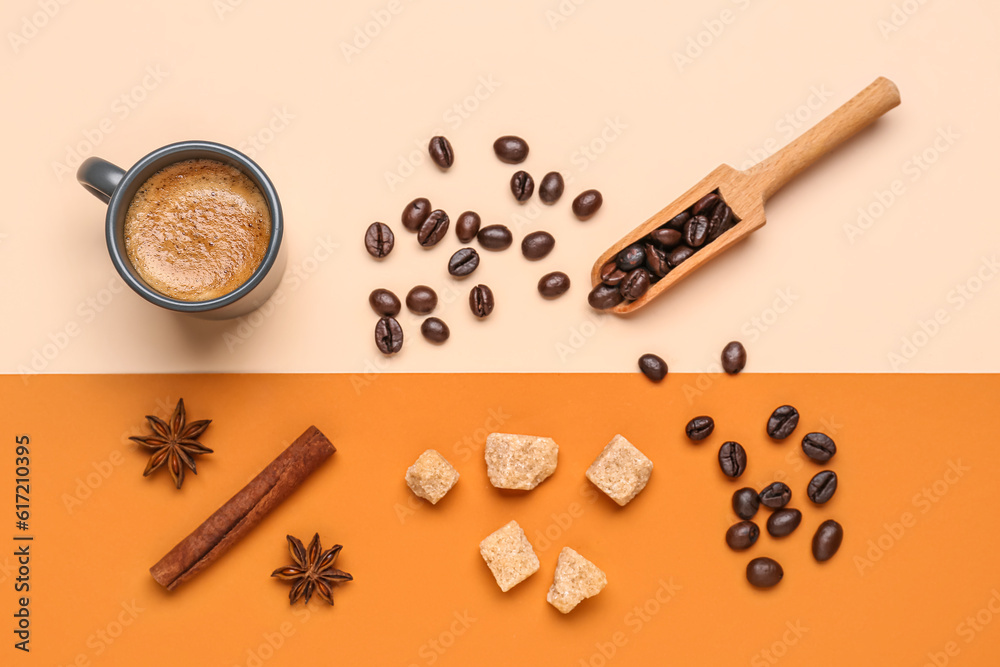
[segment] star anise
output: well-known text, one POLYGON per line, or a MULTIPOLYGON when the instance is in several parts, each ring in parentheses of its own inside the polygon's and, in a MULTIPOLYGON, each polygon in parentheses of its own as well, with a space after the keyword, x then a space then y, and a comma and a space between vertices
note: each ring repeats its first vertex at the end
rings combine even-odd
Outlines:
POLYGON ((284 580, 295 582, 289 594, 290 605, 303 598, 306 605, 314 592, 322 599, 332 605, 334 604, 332 585, 353 579, 352 575, 332 567, 342 548, 339 544, 325 551, 322 550, 320 539, 317 532, 306 550, 300 540, 290 535, 287 536, 289 550, 295 564, 274 570, 271 576, 284 580))
POLYGON ((130 439, 153 451, 142 476, 148 476, 166 463, 168 469, 174 481, 176 488, 180 489, 184 480, 186 466, 197 475, 194 456, 214 452, 198 442, 197 438, 207 429, 212 420, 200 420, 187 424, 183 399, 180 399, 168 423, 152 414, 146 417, 154 434, 145 437, 131 436, 130 439))

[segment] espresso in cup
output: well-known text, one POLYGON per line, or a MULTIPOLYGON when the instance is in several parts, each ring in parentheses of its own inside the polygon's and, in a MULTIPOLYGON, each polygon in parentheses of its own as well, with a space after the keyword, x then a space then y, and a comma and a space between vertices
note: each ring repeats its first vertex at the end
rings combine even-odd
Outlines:
POLYGON ((171 163, 152 175, 137 190, 127 210, 124 225, 124 244, 127 257, 135 270, 150 287, 169 298, 190 302, 208 301, 231 293, 246 282, 260 265, 268 251, 271 232, 271 218, 266 199, 252 179, 238 168, 217 160, 201 158, 171 163))

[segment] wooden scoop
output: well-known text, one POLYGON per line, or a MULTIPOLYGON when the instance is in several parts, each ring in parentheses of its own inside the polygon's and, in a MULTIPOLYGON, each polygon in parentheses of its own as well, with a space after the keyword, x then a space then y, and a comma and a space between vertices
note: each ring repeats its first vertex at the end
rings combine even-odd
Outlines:
POLYGON ((673 202, 640 225, 602 254, 592 268, 592 283, 595 287, 601 282, 600 273, 602 267, 622 250, 663 225, 707 194, 716 191, 731 208, 739 222, 716 239, 697 249, 695 253, 650 287, 643 296, 631 302, 623 302, 609 310, 621 314, 630 313, 642 307, 706 263, 765 224, 764 202, 799 173, 900 103, 899 91, 892 81, 881 77, 787 146, 746 171, 740 171, 722 164, 673 202))

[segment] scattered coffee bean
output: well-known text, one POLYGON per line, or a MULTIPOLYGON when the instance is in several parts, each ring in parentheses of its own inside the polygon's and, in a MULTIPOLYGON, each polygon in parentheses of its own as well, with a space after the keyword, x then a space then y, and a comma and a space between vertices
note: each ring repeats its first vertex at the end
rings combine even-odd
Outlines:
POLYGON ((365 246, 368 253, 375 258, 383 258, 391 252, 394 246, 394 236, 391 230, 386 224, 379 222, 374 222, 368 228, 365 235, 365 246))
POLYGON ((791 490, 788 485, 782 482, 773 482, 762 490, 759 494, 760 505, 761 504, 771 509, 778 509, 784 507, 790 501, 791 495, 791 490))
POLYGON ((617 287, 601 283, 592 289, 588 296, 588 302, 591 307, 600 310, 604 310, 612 308, 621 303, 625 299, 617 287))
POLYGON ((448 340, 450 333, 449 327, 440 319, 436 317, 428 317, 421 325, 421 333, 427 340, 433 343, 440 344, 448 340))
POLYGON ((470 291, 469 302, 472 312, 476 317, 481 319, 487 317, 493 310, 495 305, 494 296, 490 288, 484 285, 477 285, 470 291))
POLYGON ((557 298, 566 292, 570 287, 570 279, 568 275, 559 271, 544 274, 538 283, 538 291, 544 298, 551 299, 557 298))
POLYGON ((400 351, 403 343, 403 332, 397 320, 392 317, 381 317, 375 327, 375 339, 376 345, 380 352, 386 355, 391 355, 400 351))
POLYGON ((745 348, 739 341, 732 341, 725 346, 722 352, 721 357, 722 367, 727 374, 734 375, 743 370, 746 364, 747 357, 745 348))
POLYGON ((424 198, 416 198, 407 205, 403 210, 401 217, 402 223, 405 229, 412 232, 416 232, 420 226, 427 218, 431 211, 431 205, 428 199, 424 198))
POLYGON ((675 216, 665 224, 662 228, 673 229, 681 232, 691 216, 690 210, 685 210, 675 216))
POLYGON ((632 271, 638 267, 642 266, 645 260, 645 252, 643 246, 639 244, 632 244, 619 252, 616 257, 617 267, 626 272, 632 271))
POLYGON ((522 253, 526 259, 534 261, 544 258, 553 250, 555 243, 555 239, 550 233, 543 231, 536 231, 525 236, 521 244, 522 253))
POLYGON ((766 524, 768 533, 774 537, 783 537, 791 534, 801 523, 802 515, 798 509, 786 508, 782 508, 777 510, 769 516, 766 524))
POLYGON ((515 172, 510 181, 510 189, 513 195, 518 202, 525 202, 530 199, 534 191, 534 179, 524 170, 515 172))
POLYGON ((718 194, 713 192, 706 195, 697 201, 690 209, 693 216, 698 216, 712 210, 721 199, 718 194))
POLYGON ((564 191, 564 180, 560 173, 554 171, 546 174, 539 183, 539 198, 546 204, 553 204, 559 200, 564 191))
POLYGON ((732 499, 732 507, 737 516, 745 520, 753 518, 756 514, 758 510, 760 502, 758 493, 752 487, 744 487, 734 492, 732 499))
POLYGON ((693 441, 700 441, 705 439, 713 432, 715 424, 713 418, 709 416, 698 416, 690 420, 685 427, 685 432, 688 438, 693 441))
POLYGON ((703 245, 707 241, 708 227, 708 220, 705 216, 699 215, 694 215, 685 225, 683 235, 684 242, 692 248, 697 248, 703 245))
POLYGON ((836 454, 836 446, 832 438, 823 433, 817 432, 813 432, 805 435, 802 441, 802 447, 803 451, 811 460, 822 463, 831 459, 836 454))
POLYGON ((665 378, 668 372, 668 367, 665 361, 660 357, 654 354, 648 353, 642 355, 638 361, 639 368, 642 373, 653 382, 660 382, 665 378))
POLYGON ((603 198, 600 192, 595 189, 589 189, 579 194, 572 202, 572 209, 577 218, 581 220, 586 220, 593 216, 601 207, 603 203, 603 198))
POLYGON ((838 484, 838 478, 835 472, 831 470, 825 470, 816 474, 810 481, 807 487, 807 497, 814 503, 819 504, 823 504, 829 501, 836 492, 838 484))
POLYGON ((369 298, 369 304, 376 313, 381 316, 395 316, 401 311, 401 304, 399 298, 392 292, 386 289, 378 288, 371 292, 369 298))
POLYGON ((676 229, 662 228, 653 231, 648 235, 652 242, 660 246, 665 249, 669 249, 674 247, 680 243, 682 239, 682 233, 676 229))
POLYGON ((672 269, 677 267, 693 255, 695 250, 685 245, 681 245, 673 249, 667 257, 668 263, 672 269))
POLYGON ((615 260, 611 260, 602 267, 600 275, 603 284, 613 287, 619 285, 624 279, 627 274, 618 267, 615 260))
POLYGON ((480 229, 481 219, 479 215, 472 211, 464 211, 458 218, 456 222, 456 234, 461 243, 470 243, 476 236, 480 229))
POLYGON ((480 259, 478 252, 472 248, 461 248, 452 255, 448 264, 448 271, 452 276, 459 277, 464 277, 469 275, 474 272, 479 265, 480 259))
POLYGON ((734 524, 727 530, 725 538, 727 545, 732 549, 738 551, 749 549, 758 540, 760 533, 759 528, 753 521, 745 520, 734 524))
POLYGON ((417 285, 410 290, 406 297, 405 301, 408 309, 415 314, 427 314, 433 311, 437 304, 438 298, 434 290, 428 286, 422 285, 417 285))
POLYGON ((417 231, 419 244, 424 247, 431 247, 435 245, 443 239, 447 233, 450 221, 448 216, 443 210, 437 209, 430 213, 423 223, 421 223, 417 231))
POLYGON ((529 150, 528 145, 521 137, 509 135, 499 137, 494 143, 493 147, 495 154, 501 161, 511 164, 517 164, 523 162, 527 157, 529 150))
POLYGON ((428 150, 431 158, 439 168, 445 170, 451 167, 454 161, 454 154, 453 149, 448 139, 442 136, 435 136, 430 139, 428 150))
POLYGON ((772 438, 778 440, 782 440, 786 438, 793 432, 797 425, 799 420, 799 412, 792 406, 786 404, 775 409, 767 421, 766 432, 772 438))
POLYGON ((645 266, 651 275, 651 277, 659 278, 664 276, 670 271, 665 252, 650 243, 644 244, 645 262, 645 266))
POLYGON ((643 268, 636 268, 627 274, 625 278, 619 286, 622 297, 631 301, 636 300, 643 296, 649 288, 651 283, 649 273, 643 268))
POLYGON ((481 228, 476 236, 479 243, 485 250, 498 251, 504 250, 512 244, 513 238, 511 231, 505 226, 501 224, 495 224, 481 228))
POLYGON ((746 469, 747 463, 747 456, 745 450, 738 442, 732 441, 726 441, 720 448, 718 455, 720 467, 725 475, 731 478, 737 478, 741 476, 746 469))
POLYGON ((779 563, 772 559, 767 557, 758 557, 749 562, 746 569, 746 578, 751 585, 761 588, 769 588, 778 584, 783 579, 783 570, 779 563))
POLYGON ((830 519, 823 522, 817 529, 812 541, 812 552, 816 560, 820 562, 824 562, 832 558, 840 548, 843 538, 843 528, 837 521, 830 519))

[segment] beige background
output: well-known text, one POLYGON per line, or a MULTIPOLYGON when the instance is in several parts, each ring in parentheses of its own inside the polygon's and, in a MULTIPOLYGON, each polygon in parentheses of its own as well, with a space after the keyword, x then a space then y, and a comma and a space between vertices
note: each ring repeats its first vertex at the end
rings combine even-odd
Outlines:
POLYGON ((163 3, 10 0, 3 5, 2 87, 6 92, 3 179, 7 210, 0 222, 0 281, 5 309, 0 372, 267 371, 617 371, 630 369, 643 351, 661 353, 675 370, 710 371, 724 342, 738 337, 747 344, 751 371, 1000 371, 996 334, 1000 280, 995 280, 1000 232, 994 206, 999 8, 989 1, 808 3, 786 0, 713 0, 682 2, 388 0, 344 3, 186 0, 163 3), (242 321, 209 323, 176 317, 124 291, 107 257, 102 230, 104 207, 74 182, 78 159, 92 152, 127 167, 155 146, 196 137, 239 146, 256 158, 277 185, 287 217, 290 274, 272 308, 242 321), (896 80, 904 102, 873 129, 784 189, 768 206, 768 227, 632 319, 598 316, 585 305, 589 266, 598 253, 723 161, 740 167, 783 144, 880 75, 896 80), (397 222, 403 205, 421 194, 453 215, 470 208, 514 228, 517 240, 533 229, 548 229, 559 239, 554 253, 540 263, 528 263, 516 249, 486 256, 474 279, 494 287, 499 305, 487 322, 474 321, 465 302, 471 281, 454 282, 444 270, 456 238, 423 252, 397 222), (417 282, 437 288, 453 339, 438 349, 420 339, 416 317, 401 317, 407 338, 402 354, 386 361, 374 349, 368 291, 382 285, 402 295, 417 282), (494 159, 490 143, 504 132, 522 134, 532 146, 525 168, 537 176, 557 168, 569 179, 567 196, 556 207, 517 206, 506 187, 513 168, 494 159), (362 250, 363 230, 376 219, 397 230, 397 249, 378 264, 362 250), (574 288, 559 301, 545 303, 534 291, 538 276, 557 268, 571 274, 574 288), (457 164, 443 175, 425 158, 426 139, 443 131, 455 145, 457 164), (587 224, 571 217, 569 199, 589 186, 604 191, 604 209, 587 224))

